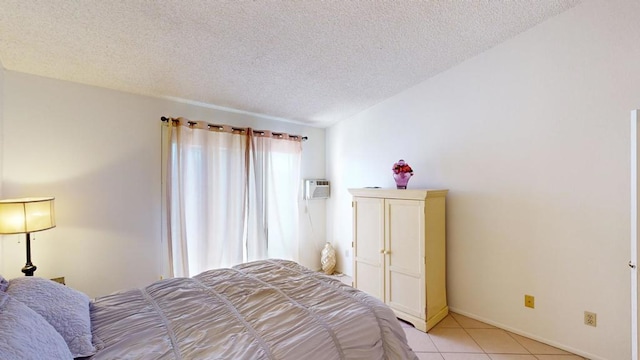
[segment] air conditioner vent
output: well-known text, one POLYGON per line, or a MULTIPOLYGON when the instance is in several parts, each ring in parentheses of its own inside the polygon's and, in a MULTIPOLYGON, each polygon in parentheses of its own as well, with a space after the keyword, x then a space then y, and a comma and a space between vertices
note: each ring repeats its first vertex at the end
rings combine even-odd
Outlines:
POLYGON ((329 198, 330 194, 330 183, 328 180, 306 179, 304 185, 304 199, 324 199, 329 198))

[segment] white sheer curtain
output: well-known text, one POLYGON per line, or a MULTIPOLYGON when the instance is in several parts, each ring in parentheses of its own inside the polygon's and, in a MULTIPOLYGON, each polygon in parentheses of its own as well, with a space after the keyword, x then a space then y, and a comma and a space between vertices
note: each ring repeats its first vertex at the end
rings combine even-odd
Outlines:
POLYGON ((268 258, 281 258, 297 260, 298 248, 298 198, 300 178, 301 144, 299 140, 273 138, 269 132, 259 132, 264 135, 253 136, 251 129, 240 131, 209 131, 194 122, 189 122, 193 126, 184 126, 170 121, 167 165, 167 237, 169 248, 171 276, 191 276, 208 269, 232 266, 247 261, 268 258))
POLYGON ((249 186, 248 238, 247 243, 248 254, 247 261, 265 258, 276 258, 297 260, 298 248, 298 198, 300 179, 299 175, 301 163, 301 143, 297 141, 283 140, 265 136, 253 136, 251 143, 251 156, 249 186))
POLYGON ((167 203, 169 218, 168 240, 172 262, 173 276, 189 276, 211 268, 226 267, 241 263, 244 259, 243 239, 245 230, 246 196, 247 141, 245 135, 222 132, 215 132, 181 126, 170 126, 170 144, 167 188, 170 193, 167 203))

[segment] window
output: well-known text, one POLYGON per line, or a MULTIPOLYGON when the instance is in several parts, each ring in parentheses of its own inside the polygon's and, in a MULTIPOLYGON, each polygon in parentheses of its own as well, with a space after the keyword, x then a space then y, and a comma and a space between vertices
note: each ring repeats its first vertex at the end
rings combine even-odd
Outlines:
POLYGON ((206 125, 202 126, 187 121, 188 127, 174 121, 168 127, 166 166, 166 192, 167 230, 171 276, 191 276, 208 269, 231 266, 243 262, 267 258, 281 258, 297 260, 298 215, 297 204, 300 179, 301 143, 299 138, 291 138, 285 134, 275 138, 269 131, 254 135, 251 129, 237 130, 215 127, 215 131, 205 129, 206 125))

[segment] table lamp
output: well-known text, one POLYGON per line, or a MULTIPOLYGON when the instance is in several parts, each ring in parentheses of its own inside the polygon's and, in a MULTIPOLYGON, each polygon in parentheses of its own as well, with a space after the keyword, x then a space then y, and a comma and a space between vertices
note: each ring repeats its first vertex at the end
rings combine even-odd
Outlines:
POLYGON ((54 197, 44 197, 40 198, 28 198, 0 200, 0 234, 15 234, 26 233, 26 263, 21 271, 27 276, 32 276, 37 268, 31 261, 30 233, 49 229, 55 227, 54 208, 54 197))

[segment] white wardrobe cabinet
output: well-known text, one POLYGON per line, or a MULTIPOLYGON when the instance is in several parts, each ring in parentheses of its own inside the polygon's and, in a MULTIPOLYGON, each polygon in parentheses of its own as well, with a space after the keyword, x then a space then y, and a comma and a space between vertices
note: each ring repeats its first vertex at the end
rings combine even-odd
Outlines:
POLYGON ((377 297, 388 305, 395 313, 397 317, 411 323, 419 330, 428 331, 448 314, 446 291, 445 209, 445 200, 448 190, 423 190, 365 189, 348 189, 353 197, 353 279, 355 287, 377 297))

